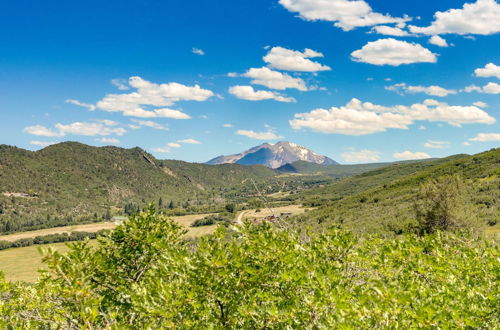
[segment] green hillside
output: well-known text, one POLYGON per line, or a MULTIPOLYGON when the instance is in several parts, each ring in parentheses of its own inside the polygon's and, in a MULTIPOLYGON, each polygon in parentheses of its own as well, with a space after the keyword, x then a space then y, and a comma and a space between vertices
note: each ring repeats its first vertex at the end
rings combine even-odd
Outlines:
POLYGON ((217 166, 194 164, 177 161, 161 161, 139 148, 126 149, 114 147, 94 147, 72 142, 65 142, 34 152, 4 145, 0 146, 0 232, 6 232, 44 227, 47 223, 57 225, 93 221, 110 215, 121 209, 127 202, 142 205, 153 200, 157 201, 161 198, 166 205, 172 201, 176 205, 195 205, 212 203, 224 200, 224 191, 248 178, 258 179, 276 176, 274 171, 262 166, 248 167, 234 164, 217 166))
POLYGON ((343 225, 354 231, 400 232, 415 219, 414 206, 419 185, 431 179, 447 175, 458 175, 465 181, 467 198, 483 225, 493 225, 500 220, 500 149, 494 149, 489 151, 475 155, 459 155, 437 160, 387 167, 348 178, 336 183, 315 189, 311 189, 295 196, 297 200, 309 205, 319 205, 319 208, 297 219, 298 223, 306 222, 310 224, 325 226, 334 224, 343 225))
POLYGON ((287 164, 276 170, 282 173, 310 174, 319 174, 332 176, 337 177, 349 176, 354 175, 378 168, 385 167, 391 164, 389 163, 361 164, 359 165, 331 165, 325 166, 323 165, 300 160, 293 163, 287 164))

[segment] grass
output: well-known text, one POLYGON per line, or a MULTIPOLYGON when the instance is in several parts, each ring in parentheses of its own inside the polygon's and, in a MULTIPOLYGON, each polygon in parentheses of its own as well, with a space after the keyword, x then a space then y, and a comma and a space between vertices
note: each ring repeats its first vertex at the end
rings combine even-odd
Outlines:
MULTIPOLYGON (((7 280, 14 281, 18 281, 35 282, 38 278, 39 275, 38 270, 43 269, 41 249, 45 249, 49 247, 52 247, 62 252, 69 250, 65 243, 55 243, 41 246, 40 245, 11 249, 0 251, 0 269, 5 275, 7 280)), ((96 240, 92 240, 90 244, 96 244, 96 240)))
MULTIPOLYGON (((55 248, 62 252, 69 250, 66 243, 56 243, 45 245, 37 245, 26 247, 9 249, 0 251, 0 271, 4 273, 8 281, 15 281, 36 282, 39 275, 37 270, 43 269, 41 249, 45 249, 49 247, 55 248)), ((86 225, 70 226, 19 233, 11 235, 0 236, 0 239, 8 240, 6 238, 14 240, 22 238, 32 237, 57 233, 76 231, 81 231, 94 232, 103 229, 111 229, 116 226, 114 223, 106 222, 86 225)), ((189 227, 191 223, 208 215, 209 214, 200 214, 196 215, 191 215, 175 217, 173 219, 188 229, 187 237, 194 238, 202 236, 211 233, 216 229, 217 225, 198 227, 189 227)), ((96 240, 91 240, 91 244, 96 244, 96 240)))
POLYGON ((273 213, 269 208, 261 208, 259 212, 256 212, 256 210, 251 210, 245 211, 244 218, 247 219, 261 219, 273 215, 273 214, 279 216, 283 213, 287 214, 296 215, 304 213, 306 209, 299 205, 290 205, 288 206, 278 207, 272 208, 273 213))
POLYGON ((107 229, 112 229, 117 225, 112 222, 104 222, 102 223, 96 223, 80 225, 67 226, 51 228, 24 232, 5 235, 0 236, 0 240, 10 241, 10 242, 26 238, 33 238, 37 236, 42 236, 54 234, 59 234, 75 232, 96 232, 100 230, 107 229))

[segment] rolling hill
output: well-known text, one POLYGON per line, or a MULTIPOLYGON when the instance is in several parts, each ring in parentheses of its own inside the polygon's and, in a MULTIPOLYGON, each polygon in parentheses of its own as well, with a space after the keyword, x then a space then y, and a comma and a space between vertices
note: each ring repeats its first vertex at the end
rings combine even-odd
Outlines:
POLYGON ((189 202, 196 203, 207 203, 222 199, 224 190, 249 178, 257 180, 277 175, 274 171, 264 166, 244 166, 236 164, 229 164, 214 166, 170 160, 158 160, 140 148, 125 149, 114 147, 95 147, 73 142, 65 142, 34 152, 4 145, 0 146, 0 232, 13 231, 23 228, 36 228, 50 222, 54 224, 67 224, 94 220, 129 203, 143 204, 150 201, 162 199, 166 203, 172 201, 176 204, 189 202))
POLYGON ((415 202, 419 186, 426 181, 448 175, 459 175, 463 180, 467 188, 466 197, 482 225, 494 225, 500 221, 500 149, 495 149, 475 155, 457 155, 432 161, 402 164, 395 166, 385 167, 347 178, 336 183, 304 191, 294 196, 297 202, 320 207, 296 219, 299 224, 305 223, 322 226, 343 225, 354 231, 363 232, 391 232, 398 233, 405 230, 415 217, 413 206, 415 202))

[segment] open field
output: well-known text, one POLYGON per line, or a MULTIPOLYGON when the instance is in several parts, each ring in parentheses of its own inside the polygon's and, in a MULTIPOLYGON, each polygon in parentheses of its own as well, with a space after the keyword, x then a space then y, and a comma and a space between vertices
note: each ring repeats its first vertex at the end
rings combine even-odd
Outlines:
MULTIPOLYGON (((96 232, 102 230, 112 229, 116 227, 116 223, 112 222, 103 222, 101 223, 97 223, 78 225, 58 227, 32 231, 23 232, 6 235, 0 235, 0 240, 10 241, 10 242, 26 238, 33 238, 39 236, 77 232, 96 232)), ((193 215, 173 217, 173 219, 183 226, 188 227, 196 220, 203 218, 210 214, 197 214, 193 215)), ((199 237, 201 231, 191 227, 188 236, 193 237, 199 237)))
MULTIPOLYGON (((0 269, 5 275, 8 280, 13 281, 18 281, 35 282, 39 276, 38 271, 39 269, 43 268, 42 259, 42 255, 39 249, 46 249, 50 247, 56 248, 59 251, 63 252, 69 250, 65 243, 53 243, 55 244, 43 245, 36 245, 27 247, 17 248, 0 251, 0 269)), ((90 244, 96 244, 96 240, 92 240, 90 244)))
POLYGON ((306 212, 307 208, 305 208, 300 205, 290 205, 287 206, 272 208, 272 212, 269 208, 261 208, 259 212, 256 210, 249 210, 245 211, 243 218, 246 219, 259 219, 267 217, 273 215, 279 216, 283 214, 287 214, 292 215, 300 214, 306 212))
MULTIPOLYGON (((0 251, 0 271, 4 273, 9 281, 20 281, 35 282, 38 277, 38 270, 43 267, 42 260, 42 255, 39 250, 40 248, 45 249, 49 247, 53 247, 63 252, 68 249, 65 243, 56 243, 45 245, 37 245, 26 247, 9 249, 0 251)), ((19 239, 59 233, 67 233, 77 231, 95 232, 104 229, 113 229, 117 224, 110 222, 54 228, 13 234, 11 235, 0 236, 0 240, 8 240, 13 241, 19 239)), ((189 227, 191 223, 208 215, 208 214, 193 215, 174 217, 177 222, 189 229, 186 237, 196 238, 213 232, 217 225, 197 227, 189 227)), ((91 240, 92 245, 96 243, 96 240, 91 240)))
POLYGON ((105 222, 101 223, 96 223, 80 225, 69 226, 50 228, 33 231, 24 232, 5 235, 0 236, 0 240, 11 241, 9 242, 15 241, 20 239, 29 238, 54 234, 59 234, 77 232, 96 232, 100 230, 108 229, 112 229, 117 225, 113 222, 105 222))

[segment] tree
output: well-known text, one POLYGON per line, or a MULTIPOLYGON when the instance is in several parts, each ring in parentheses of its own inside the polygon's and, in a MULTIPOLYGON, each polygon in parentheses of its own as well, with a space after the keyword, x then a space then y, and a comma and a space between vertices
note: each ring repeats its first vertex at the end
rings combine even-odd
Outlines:
POLYGON ((418 224, 418 230, 420 234, 432 233, 439 230, 453 230, 466 228, 474 224, 473 216, 466 198, 466 192, 463 181, 457 174, 453 176, 446 176, 431 180, 421 185, 418 194, 418 199, 415 205, 416 216, 418 224))
POLYGON ((229 203, 225 205, 225 209, 230 213, 234 213, 236 209, 236 207, 234 203, 229 203))

